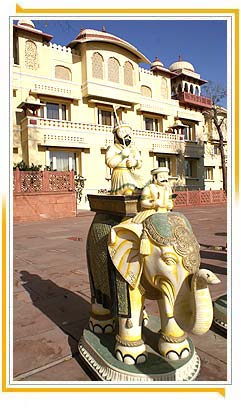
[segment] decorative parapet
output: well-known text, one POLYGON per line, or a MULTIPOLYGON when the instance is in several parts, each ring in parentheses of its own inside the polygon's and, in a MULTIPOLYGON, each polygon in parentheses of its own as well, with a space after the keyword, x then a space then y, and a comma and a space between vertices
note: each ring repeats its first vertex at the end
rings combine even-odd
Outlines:
POLYGON ((147 74, 153 76, 154 75, 152 71, 141 67, 139 67, 139 72, 145 74, 147 74))
POLYGON ((222 190, 195 190, 191 191, 187 190, 185 191, 178 191, 176 192, 177 196, 175 199, 174 203, 174 207, 192 206, 196 206, 216 204, 223 204, 227 202, 227 198, 226 193, 222 190))
POLYGON ((177 94, 172 97, 174 99, 179 100, 180 103, 184 103, 190 105, 198 106, 204 108, 211 108, 212 106, 212 100, 209 98, 203 96, 199 96, 192 94, 188 92, 182 92, 177 94))
POLYGON ((13 173, 13 188, 14 194, 49 192, 69 192, 75 190, 74 181, 74 172, 72 171, 67 172, 53 171, 21 171, 17 168, 13 173))
POLYGON ((42 83, 35 83, 33 88, 31 89, 31 93, 38 93, 52 95, 59 95, 72 98, 72 92, 71 88, 61 87, 55 85, 51 85, 42 83))
POLYGON ((51 43, 43 43, 43 46, 46 47, 54 49, 54 50, 58 50, 58 51, 66 53, 79 55, 79 54, 76 50, 69 47, 64 46, 60 45, 55 44, 57 43, 53 43, 49 42, 51 43))

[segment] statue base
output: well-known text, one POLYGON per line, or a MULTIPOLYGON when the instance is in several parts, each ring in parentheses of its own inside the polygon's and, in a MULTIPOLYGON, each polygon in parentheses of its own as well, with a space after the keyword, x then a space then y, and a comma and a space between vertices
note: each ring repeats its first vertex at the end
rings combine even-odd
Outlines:
POLYGON ((141 382, 160 381, 164 382, 177 381, 191 381, 195 380, 199 373, 200 367, 200 360, 190 338, 191 353, 188 358, 175 361, 171 361, 162 357, 157 350, 159 336, 158 331, 160 328, 160 323, 159 318, 151 316, 147 325, 143 330, 144 338, 147 347, 148 357, 145 363, 134 365, 128 365, 117 360, 114 355, 115 339, 115 333, 111 334, 93 334, 90 330, 85 329, 79 343, 79 351, 81 356, 94 374, 97 380, 119 382, 141 382))
POLYGON ((224 332, 227 332, 227 295, 225 294, 218 298, 213 304, 213 321, 214 325, 224 332))

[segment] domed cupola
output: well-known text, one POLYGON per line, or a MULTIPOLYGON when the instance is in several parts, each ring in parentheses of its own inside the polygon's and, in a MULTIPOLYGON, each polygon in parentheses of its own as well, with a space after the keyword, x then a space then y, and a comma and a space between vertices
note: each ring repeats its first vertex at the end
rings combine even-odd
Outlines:
POLYGON ((151 69, 159 67, 158 68, 164 67, 163 63, 161 62, 157 56, 156 55, 155 59, 151 64, 151 69))
POLYGON ((24 27, 35 29, 35 25, 34 24, 30 19, 25 18, 18 21, 18 26, 26 26, 24 27))
POLYGON ((187 70, 195 73, 195 71, 194 66, 189 62, 180 60, 178 61, 173 63, 169 66, 169 70, 173 72, 179 72, 183 70, 187 70))
POLYGON ((19 20, 17 24, 13 24, 14 32, 17 32, 20 36, 22 32, 23 33, 30 35, 35 34, 35 40, 36 38, 36 34, 41 41, 43 41, 48 42, 52 40, 53 36, 49 34, 43 32, 35 27, 34 23, 28 18, 23 18, 19 20))
POLYGON ((124 40, 110 33, 106 32, 106 29, 100 31, 92 29, 81 29, 81 30, 77 37, 68 44, 68 47, 73 48, 80 46, 85 43, 91 43, 93 44, 99 42, 113 44, 118 46, 130 52, 137 58, 138 62, 142 62, 150 64, 150 61, 135 47, 131 44, 124 40))

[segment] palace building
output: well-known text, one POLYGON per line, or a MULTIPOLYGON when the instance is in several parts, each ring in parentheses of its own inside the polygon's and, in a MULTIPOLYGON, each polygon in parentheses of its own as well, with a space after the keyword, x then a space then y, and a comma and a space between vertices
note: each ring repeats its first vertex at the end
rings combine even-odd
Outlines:
MULTIPOLYGON (((212 123, 204 114, 212 107, 212 101, 201 93, 202 85, 206 83, 190 62, 176 61, 166 68, 157 57, 152 63, 133 45, 122 39, 105 31, 82 29, 75 39, 65 46, 52 43, 52 36, 36 29, 32 21, 24 18, 13 26, 13 60, 12 77, 13 97, 12 102, 13 116, 13 164, 23 161, 28 165, 42 165, 42 170, 46 168, 60 171, 73 170, 85 179, 85 187, 87 194, 110 189, 110 171, 105 164, 105 155, 107 147, 114 142, 112 131, 116 121, 115 109, 120 121, 130 124, 133 130, 132 141, 140 151, 143 162, 143 174, 150 175, 150 170, 159 166, 166 166, 170 169, 171 184, 177 189, 222 189, 221 163, 217 135, 212 123), (149 69, 140 68, 140 63, 149 64, 149 69)), ((226 109, 222 114, 226 118, 226 109)))

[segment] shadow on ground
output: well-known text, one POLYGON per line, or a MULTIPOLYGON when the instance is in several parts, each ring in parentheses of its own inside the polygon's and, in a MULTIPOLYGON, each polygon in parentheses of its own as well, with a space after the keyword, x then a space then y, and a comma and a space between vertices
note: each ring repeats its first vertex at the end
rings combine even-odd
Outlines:
POLYGON ((72 355, 78 363, 89 376, 91 378, 93 376, 83 362, 81 361, 78 350, 78 343, 83 332, 84 328, 88 326, 88 321, 90 309, 90 303, 80 296, 73 292, 65 288, 59 286, 54 282, 48 279, 44 279, 36 274, 32 274, 28 271, 22 270, 20 274, 22 285, 29 294, 32 300, 33 305, 37 308, 60 328, 64 333, 68 335, 68 341, 72 355))
POLYGON ((201 258, 206 259, 215 259, 217 260, 226 262, 227 260, 227 254, 225 253, 210 251, 201 250, 200 253, 201 258))

